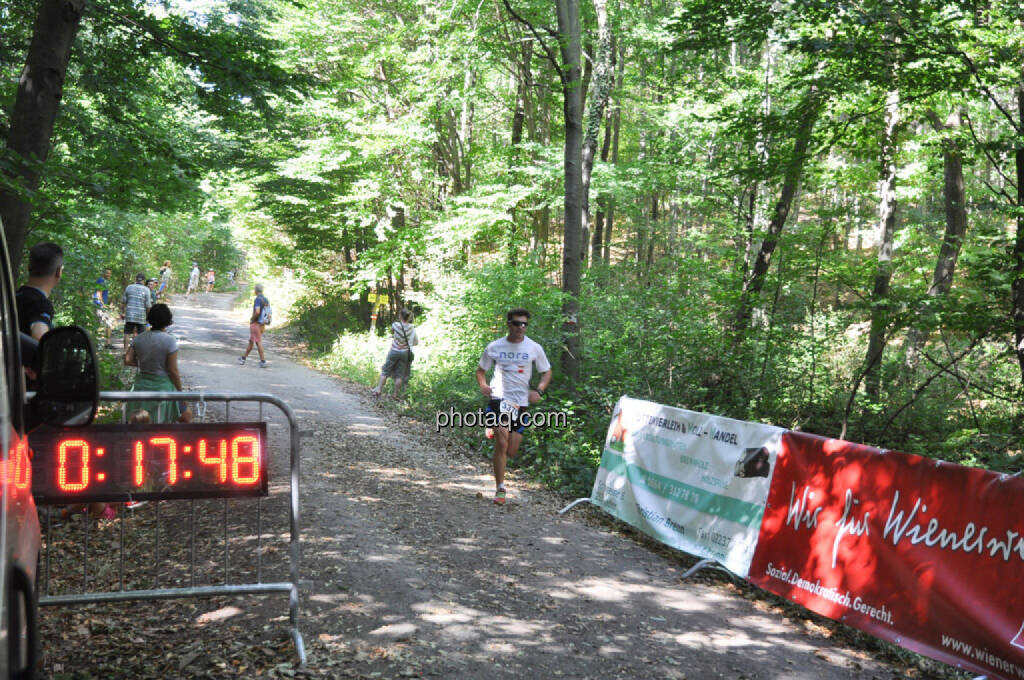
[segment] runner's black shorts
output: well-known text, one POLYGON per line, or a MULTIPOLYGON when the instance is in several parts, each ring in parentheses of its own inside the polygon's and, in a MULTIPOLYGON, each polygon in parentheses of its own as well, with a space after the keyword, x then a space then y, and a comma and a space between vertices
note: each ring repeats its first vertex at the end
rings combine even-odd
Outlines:
POLYGON ((126 321, 124 325, 124 332, 126 335, 134 333, 143 333, 146 329, 146 323, 141 323, 126 321))
MULTIPOLYGON (((529 414, 525 413, 528 407, 520 406, 514 418, 511 419, 509 430, 510 431, 522 434, 530 419, 529 414)), ((497 422, 499 426, 506 427, 504 423, 508 423, 507 416, 503 416, 500 410, 500 405, 501 399, 490 399, 488 404, 485 409, 485 413, 493 413, 498 418, 497 422)))

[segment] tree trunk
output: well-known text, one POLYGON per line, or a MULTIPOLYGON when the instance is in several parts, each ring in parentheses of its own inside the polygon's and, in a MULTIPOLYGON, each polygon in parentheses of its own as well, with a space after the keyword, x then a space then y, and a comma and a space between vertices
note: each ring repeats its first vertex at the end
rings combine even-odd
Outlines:
MULTIPOLYGON (((606 194, 600 193, 597 200, 598 207, 594 223, 594 230, 591 241, 591 262, 598 262, 601 258, 607 198, 606 194)), ((610 110, 606 110, 604 136, 601 151, 601 159, 604 164, 608 162, 613 123, 613 117, 610 110)))
MULTIPOLYGON (((965 191, 961 151, 955 139, 956 130, 961 126, 962 109, 955 109, 944 125, 932 111, 929 117, 938 131, 953 131, 943 139, 944 179, 943 193, 946 220, 944 237, 936 263, 932 281, 926 294, 930 298, 943 297, 950 291, 957 262, 967 227, 967 216, 965 202, 965 191)), ((935 314, 926 310, 921 323, 910 329, 906 343, 905 361, 909 374, 916 368, 921 350, 926 343, 929 333, 927 321, 935 314)))
POLYGON ((526 114, 526 101, 527 93, 525 80, 522 76, 522 70, 520 67, 517 74, 517 86, 516 101, 512 124, 511 135, 511 143, 513 147, 517 146, 521 143, 523 136, 524 125, 526 114))
POLYGON ((882 150, 882 176, 880 182, 880 206, 879 239, 876 273, 871 299, 871 322, 864 376, 865 392, 872 398, 878 400, 881 388, 880 372, 886 341, 886 331, 889 321, 890 305, 888 300, 892 273, 893 247, 896 218, 896 154, 897 148, 896 131, 899 121, 899 90, 893 90, 888 94, 886 110, 886 126, 882 150))
POLYGON ((471 154, 472 148, 473 119, 475 106, 470 95, 475 82, 475 74, 472 69, 466 69, 464 76, 462 109, 460 119, 460 144, 459 151, 462 158, 465 176, 464 187, 468 190, 472 185, 472 159, 471 154))
MULTIPOLYGON (((615 198, 609 193, 606 203, 606 213, 604 231, 603 258, 605 264, 610 264, 610 250, 614 221, 615 198)), ((621 116, 621 107, 616 103, 612 118, 613 131, 612 140, 611 161, 612 165, 617 165, 618 157, 621 116)), ((622 80, 623 68, 622 64, 624 55, 620 51, 620 55, 618 70, 617 83, 621 84, 622 80)))
MULTIPOLYGON (((1012 287, 1013 318, 1015 331, 1016 353, 1021 374, 1022 383, 1024 383, 1024 215, 1021 211, 1024 206, 1024 144, 1019 143, 1015 152, 1017 195, 1016 237, 1013 251, 1014 261, 1014 277, 1012 287)), ((1021 71, 1021 80, 1016 91, 1018 108, 1018 136, 1024 131, 1024 70, 1021 71)))
POLYGON ((562 306, 563 324, 563 349, 561 357, 561 367, 566 377, 573 381, 578 380, 580 375, 581 346, 578 322, 581 268, 582 162, 582 98, 580 88, 580 60, 581 56, 579 8, 578 0, 556 0, 561 66, 565 128, 564 165, 565 182, 563 256, 563 274, 562 289, 566 296, 562 306))
POLYGON ((771 262, 771 258, 786 222, 792 202, 798 188, 803 166, 807 156, 807 149, 821 106, 819 91, 816 85, 812 85, 803 101, 792 155, 786 168, 779 200, 776 204, 772 218, 769 223, 767 232, 754 263, 751 274, 744 284, 734 325, 734 344, 739 344, 750 325, 755 302, 762 289, 771 262))
POLYGON ((19 82, 7 137, 7 146, 16 165, 7 171, 18 189, 0 191, 0 209, 13 271, 17 272, 27 236, 32 206, 29 198, 39 188, 41 168, 48 156, 53 130, 63 91, 63 86, 72 47, 80 25, 85 0, 43 0, 40 4, 25 64, 19 82))
POLYGON ((614 51, 608 19, 607 0, 593 0, 597 17, 598 31, 598 40, 593 71, 593 88, 588 106, 586 130, 582 147, 582 207, 581 222, 583 227, 581 261, 585 263, 590 220, 589 201, 589 192, 600 127, 615 79, 614 68, 614 51))

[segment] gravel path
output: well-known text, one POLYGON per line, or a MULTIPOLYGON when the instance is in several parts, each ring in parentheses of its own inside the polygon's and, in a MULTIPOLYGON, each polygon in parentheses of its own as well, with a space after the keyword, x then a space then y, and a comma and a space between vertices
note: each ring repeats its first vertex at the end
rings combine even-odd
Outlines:
MULTIPOLYGON (((489 462, 478 454, 450 445, 428 425, 397 416, 372 401, 365 387, 353 386, 288 360, 269 338, 268 369, 235 363, 246 339, 246 315, 230 311, 230 297, 213 293, 194 301, 174 300, 175 331, 182 341, 181 367, 189 386, 210 391, 266 391, 285 399, 297 413, 302 431, 302 629, 310 661, 305 668, 296 669, 286 631, 287 607, 279 596, 97 606, 44 610, 44 663, 54 677, 266 677, 617 678, 814 680, 903 677, 903 673, 860 652, 833 645, 825 627, 788 619, 782 610, 755 597, 748 588, 707 576, 681 582, 686 561, 599 517, 593 508, 557 515, 565 501, 513 475, 510 480, 511 502, 505 508, 492 505, 489 462), (76 642, 110 647, 103 663, 76 642)), ((282 428, 275 428, 274 451, 283 456, 282 428)), ((282 465, 275 461, 274 474, 281 479, 282 465)))

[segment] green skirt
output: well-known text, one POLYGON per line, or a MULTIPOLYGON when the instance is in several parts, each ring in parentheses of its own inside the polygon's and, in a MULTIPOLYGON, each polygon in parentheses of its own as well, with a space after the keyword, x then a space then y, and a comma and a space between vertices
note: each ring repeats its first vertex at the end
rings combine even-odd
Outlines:
MULTIPOLYGON (((148 401, 132 402, 129 406, 129 420, 136 409, 143 409, 149 412, 152 423, 171 423, 176 422, 181 413, 178 400, 154 401, 148 401)), ((139 372, 136 378, 132 391, 149 391, 176 392, 177 390, 168 376, 163 376, 139 372)))

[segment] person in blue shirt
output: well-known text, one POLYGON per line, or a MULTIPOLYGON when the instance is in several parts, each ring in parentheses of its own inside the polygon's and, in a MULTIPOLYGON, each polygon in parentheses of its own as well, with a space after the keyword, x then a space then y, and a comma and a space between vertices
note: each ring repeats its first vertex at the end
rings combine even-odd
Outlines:
POLYGON ((256 284, 254 289, 255 295, 249 327, 250 335, 247 347, 243 355, 238 358, 238 364, 244 365, 248 356, 254 347, 257 349, 259 357, 259 365, 262 369, 267 367, 263 348, 262 337, 267 321, 267 314, 264 309, 269 307, 269 302, 263 294, 263 284, 256 284))
POLYGON ((103 273, 96 281, 96 286, 93 296, 93 301, 101 325, 104 330, 105 338, 105 343, 108 348, 112 347, 111 338, 112 331, 114 324, 114 320, 109 310, 109 287, 112 276, 112 270, 106 269, 103 273))

